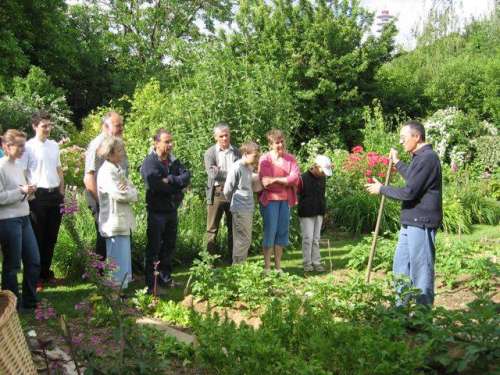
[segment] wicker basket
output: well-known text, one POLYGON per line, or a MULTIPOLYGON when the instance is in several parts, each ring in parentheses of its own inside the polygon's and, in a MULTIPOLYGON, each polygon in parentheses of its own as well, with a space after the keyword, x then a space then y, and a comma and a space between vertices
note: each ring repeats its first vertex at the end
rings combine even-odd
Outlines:
POLYGON ((37 374, 35 367, 22 330, 16 308, 16 297, 11 291, 0 291, 0 374, 4 375, 26 375, 37 374))

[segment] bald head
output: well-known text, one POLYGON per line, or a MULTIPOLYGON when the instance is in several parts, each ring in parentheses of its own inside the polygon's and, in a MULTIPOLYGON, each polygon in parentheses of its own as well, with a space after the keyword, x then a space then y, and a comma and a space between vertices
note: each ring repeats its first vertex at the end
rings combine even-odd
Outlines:
POLYGON ((121 115, 114 111, 110 111, 103 117, 102 122, 103 131, 110 136, 121 137, 123 132, 123 119, 121 115))

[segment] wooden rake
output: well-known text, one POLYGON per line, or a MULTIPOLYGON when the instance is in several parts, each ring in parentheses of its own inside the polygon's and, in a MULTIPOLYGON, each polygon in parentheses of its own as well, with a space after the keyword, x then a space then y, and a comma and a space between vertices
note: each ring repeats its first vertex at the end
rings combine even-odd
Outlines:
MULTIPOLYGON (((370 282, 372 266, 373 259, 375 255, 376 249, 377 240, 384 207, 385 201, 385 197, 383 194, 381 197, 375 229, 373 233, 373 237, 369 257, 367 268, 365 281, 368 283, 370 282)), ((388 169, 386 175, 384 186, 388 185, 392 168, 392 160, 389 156, 389 160, 388 169)))

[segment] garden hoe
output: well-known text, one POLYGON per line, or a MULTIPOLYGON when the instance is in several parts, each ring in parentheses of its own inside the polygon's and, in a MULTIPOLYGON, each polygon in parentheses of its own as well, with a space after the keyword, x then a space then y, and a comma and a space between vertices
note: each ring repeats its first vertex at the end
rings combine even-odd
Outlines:
MULTIPOLYGON (((373 233, 373 237, 369 257, 366 274, 366 283, 370 283, 371 272, 373 259, 375 254, 378 234, 379 233, 380 225, 381 220, 385 202, 385 197, 383 194, 381 197, 375 229, 373 233)), ((387 171, 384 185, 387 185, 389 181, 392 168, 392 160, 389 156, 388 170, 387 171)))

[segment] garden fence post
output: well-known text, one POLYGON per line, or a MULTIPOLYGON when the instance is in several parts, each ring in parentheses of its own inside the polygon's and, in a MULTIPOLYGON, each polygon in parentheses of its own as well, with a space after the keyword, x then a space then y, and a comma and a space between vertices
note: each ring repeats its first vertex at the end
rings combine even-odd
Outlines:
MULTIPOLYGON (((375 229, 373 233, 373 237, 369 257, 366 274, 366 283, 370 283, 371 272, 373 259, 375 254, 376 247, 378 234, 382 217, 385 200, 385 196, 382 194, 379 208, 378 213, 375 229)), ((386 175, 386 177, 384 185, 388 185, 392 168, 392 159, 389 157, 388 169, 386 175)))

